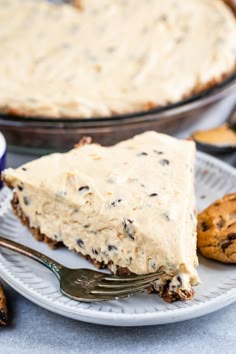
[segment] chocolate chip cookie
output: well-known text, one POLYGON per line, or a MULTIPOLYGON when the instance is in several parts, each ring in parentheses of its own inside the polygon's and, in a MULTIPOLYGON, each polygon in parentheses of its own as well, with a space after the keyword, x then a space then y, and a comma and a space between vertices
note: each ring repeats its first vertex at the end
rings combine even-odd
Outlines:
POLYGON ((8 318, 7 315, 7 311, 6 300, 3 288, 1 284, 0 285, 0 326, 2 325, 6 325, 7 323, 8 318))
POLYGON ((198 241, 197 239, 198 248, 201 254, 209 258, 217 260, 224 263, 236 263, 236 193, 235 193, 224 196, 223 198, 216 201, 198 215, 198 241))

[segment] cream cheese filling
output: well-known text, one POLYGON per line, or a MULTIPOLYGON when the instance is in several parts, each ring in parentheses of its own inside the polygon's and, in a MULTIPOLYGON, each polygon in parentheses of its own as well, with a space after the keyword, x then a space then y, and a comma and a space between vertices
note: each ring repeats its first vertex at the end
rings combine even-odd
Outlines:
POLYGON ((0 0, 0 17, 1 21, 0 38, 0 109, 23 114, 56 117, 76 117, 89 118, 97 116, 109 116, 115 113, 124 113, 145 110, 153 107, 176 102, 203 88, 216 83, 235 69, 236 59, 236 21, 234 15, 222 0, 167 0, 163 1, 151 0, 81 0, 83 10, 76 9, 69 5, 53 5, 44 0, 39 1, 29 0, 0 0))
POLYGON ((135 235, 136 240, 124 234, 123 225, 119 220, 114 220, 110 223, 105 217, 101 221, 102 215, 99 216, 100 220, 95 217, 83 213, 82 209, 78 209, 78 205, 69 205, 63 202, 60 197, 54 200, 53 196, 43 192, 37 194, 31 187, 24 184, 24 191, 15 190, 24 215, 29 219, 30 226, 38 229, 49 238, 62 243, 71 250, 78 252, 85 256, 88 255, 93 259, 101 263, 108 264, 111 260, 113 264, 111 268, 115 274, 117 266, 127 268, 133 273, 140 274, 151 273, 161 269, 165 272, 164 276, 160 277, 160 281, 156 283, 156 286, 164 283, 164 280, 174 278, 171 282, 170 289, 173 290, 179 286, 179 281, 175 279, 179 274, 184 280, 181 285, 183 289, 189 289, 190 285, 198 283, 198 278, 194 267, 188 267, 183 264, 164 264, 161 256, 158 260, 156 247, 151 249, 150 245, 143 242, 142 236, 137 233, 135 235))

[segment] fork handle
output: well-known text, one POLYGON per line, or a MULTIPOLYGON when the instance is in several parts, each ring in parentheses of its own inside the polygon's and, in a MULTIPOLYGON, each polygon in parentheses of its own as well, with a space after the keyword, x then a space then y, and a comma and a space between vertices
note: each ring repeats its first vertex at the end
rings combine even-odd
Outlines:
POLYGON ((60 270, 64 267, 59 263, 55 261, 49 257, 41 253, 26 246, 0 236, 0 247, 3 247, 14 251, 30 258, 35 260, 45 266, 50 270, 54 272, 56 276, 60 279, 60 270))

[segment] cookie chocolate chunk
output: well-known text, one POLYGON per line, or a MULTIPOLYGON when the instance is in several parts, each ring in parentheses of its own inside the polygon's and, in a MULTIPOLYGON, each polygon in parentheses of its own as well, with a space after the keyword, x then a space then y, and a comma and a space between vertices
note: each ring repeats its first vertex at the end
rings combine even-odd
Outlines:
POLYGON ((2 325, 6 325, 8 320, 7 311, 6 300, 3 288, 1 284, 0 285, 0 326, 2 325))
POLYGON ((225 196, 221 199, 217 200, 202 212, 198 215, 198 241, 197 239, 198 248, 201 254, 209 258, 217 260, 224 263, 236 263, 236 192, 225 196))

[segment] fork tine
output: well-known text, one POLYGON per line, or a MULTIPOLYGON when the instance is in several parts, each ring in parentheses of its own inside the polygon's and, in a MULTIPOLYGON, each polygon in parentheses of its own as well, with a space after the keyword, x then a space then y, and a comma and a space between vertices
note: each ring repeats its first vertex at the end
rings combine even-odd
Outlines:
POLYGON ((103 282, 105 281, 99 282, 95 285, 100 288, 115 289, 113 290, 118 289, 134 287, 141 286, 148 284, 158 279, 160 275, 156 274, 151 277, 145 278, 144 278, 140 280, 129 282, 117 282, 119 281, 113 282, 103 282))
POLYGON ((98 290, 95 289, 90 291, 90 294, 94 295, 108 297, 106 296, 118 297, 124 295, 130 295, 134 293, 138 292, 147 288, 150 286, 150 283, 140 286, 132 287, 121 289, 116 289, 112 290, 108 289, 98 290))
POLYGON ((165 272, 161 271, 159 271, 157 272, 148 274, 136 275, 119 276, 113 275, 107 275, 106 273, 102 279, 103 280, 111 282, 132 282, 141 280, 146 279, 152 278, 154 275, 157 276, 161 275, 165 272))

